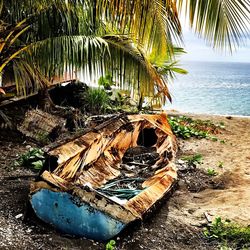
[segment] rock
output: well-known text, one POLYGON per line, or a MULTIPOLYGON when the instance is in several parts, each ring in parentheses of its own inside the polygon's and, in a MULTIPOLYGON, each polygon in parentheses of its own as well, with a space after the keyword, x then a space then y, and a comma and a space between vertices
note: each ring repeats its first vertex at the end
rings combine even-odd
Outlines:
POLYGON ((17 215, 16 214, 15 218, 18 219, 22 217, 24 215, 21 213, 17 215))
POLYGON ((186 186, 185 181, 183 180, 179 180, 178 183, 179 187, 182 188, 186 186))
POLYGON ((200 221, 196 223, 192 223, 189 225, 196 227, 203 227, 207 225, 209 223, 205 220, 201 220, 203 221, 200 221))
POLYGON ((197 210, 193 208, 189 208, 191 209, 188 209, 188 213, 191 214, 192 214, 197 210))
POLYGON ((32 229, 28 228, 26 231, 26 233, 31 233, 32 231, 32 229))
POLYGON ((181 164, 185 164, 185 161, 184 161, 180 159, 176 161, 178 162, 177 163, 181 164))

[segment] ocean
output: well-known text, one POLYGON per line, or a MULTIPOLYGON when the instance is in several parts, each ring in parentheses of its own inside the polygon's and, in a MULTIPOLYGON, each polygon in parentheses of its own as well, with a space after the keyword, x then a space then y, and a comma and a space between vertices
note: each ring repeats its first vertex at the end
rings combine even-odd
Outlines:
POLYGON ((224 115, 233 115, 250 116, 250 63, 238 63, 216 62, 185 62, 180 66, 190 72, 186 75, 177 75, 177 78, 173 82, 169 84, 170 91, 172 95, 173 100, 172 104, 167 104, 164 108, 173 109, 183 112, 215 114, 224 115))

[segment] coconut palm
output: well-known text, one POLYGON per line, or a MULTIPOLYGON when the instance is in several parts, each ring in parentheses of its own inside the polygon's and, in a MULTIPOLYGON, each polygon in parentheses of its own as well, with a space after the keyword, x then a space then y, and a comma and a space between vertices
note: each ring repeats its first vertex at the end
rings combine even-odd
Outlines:
POLYGON ((175 65, 175 52, 182 50, 178 48, 182 40, 181 27, 178 14, 182 11, 189 15, 190 23, 198 33, 202 35, 215 47, 224 48, 239 44, 247 30, 248 17, 250 4, 248 0, 235 1, 223 0, 210 0, 206 1, 196 0, 179 1, 173 0, 125 0, 121 1, 115 0, 38 0, 34 1, 26 0, 0 0, 1 23, 5 24, 5 36, 1 37, 1 46, 4 46, 5 54, 1 50, 0 72, 13 72, 18 91, 24 95, 29 89, 36 90, 42 86, 48 87, 50 79, 55 75, 61 75, 66 71, 72 73, 80 69, 88 76, 94 76, 104 75, 105 71, 112 72, 112 76, 119 81, 119 87, 132 90, 135 96, 166 96, 171 100, 167 86, 168 79, 167 75, 171 76, 174 71, 181 72, 175 65))
MULTIPOLYGON (((28 86, 33 85, 31 76, 38 75, 45 75, 48 79, 54 75, 61 75, 65 70, 71 72, 80 68, 89 75, 93 76, 102 74, 106 70, 111 70, 114 77, 119 80, 120 86, 131 88, 141 93, 153 95, 156 87, 167 96, 168 92, 165 80, 161 77, 154 66, 154 61, 163 62, 169 61, 173 53, 173 37, 178 37, 180 33, 178 19, 172 14, 173 24, 170 31, 167 22, 166 8, 157 1, 147 1, 147 7, 152 15, 145 16, 145 5, 142 9, 139 2, 132 6, 116 6, 115 1, 108 2, 82 1, 33 1, 2 1, 2 17, 9 26, 19 27, 21 36, 14 36, 15 43, 6 41, 12 36, 7 35, 6 39, 1 43, 10 45, 5 47, 8 52, 12 51, 7 59, 2 60, 1 71, 9 64, 12 68, 19 91, 24 95, 27 90, 27 79, 30 79, 28 86), (119 20, 122 15, 122 11, 128 11, 127 20, 119 20), (141 16, 141 20, 134 20, 135 15, 141 16), (140 28, 143 21, 144 28, 140 28), (21 54, 21 50, 27 52, 21 54)), ((40 77, 37 77, 35 83, 39 83, 40 77)))

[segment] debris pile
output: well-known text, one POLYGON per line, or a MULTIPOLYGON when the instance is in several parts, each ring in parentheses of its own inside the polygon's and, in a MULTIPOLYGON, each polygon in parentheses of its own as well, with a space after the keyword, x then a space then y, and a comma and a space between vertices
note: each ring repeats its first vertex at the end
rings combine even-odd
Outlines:
POLYGON ((138 147, 129 148, 125 153, 123 157, 121 166, 120 166, 122 170, 122 174, 126 177, 142 177, 147 178, 153 175, 153 171, 155 167, 154 165, 160 158, 159 153, 157 153, 156 147, 149 147, 149 148, 141 146, 136 146, 138 147))
POLYGON ((128 200, 130 199, 137 195, 143 190, 142 185, 142 183, 146 180, 143 178, 128 178, 124 179, 117 179, 113 181, 110 182, 98 190, 99 191, 112 198, 117 197, 115 198, 128 200))

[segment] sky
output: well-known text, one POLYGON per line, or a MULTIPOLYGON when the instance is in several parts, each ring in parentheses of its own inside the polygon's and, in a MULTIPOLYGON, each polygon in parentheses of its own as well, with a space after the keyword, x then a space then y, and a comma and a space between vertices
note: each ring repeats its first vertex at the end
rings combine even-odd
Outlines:
POLYGON ((183 33, 184 41, 184 47, 187 54, 183 55, 181 58, 182 61, 210 61, 231 62, 246 62, 250 63, 250 38, 246 43, 246 45, 239 48, 231 55, 228 53, 226 56, 225 53, 224 53, 216 51, 212 48, 210 46, 206 45, 206 43, 203 39, 198 37, 198 35, 193 33, 192 31, 187 28, 185 28, 183 33))
MULTIPOLYGON (((232 54, 223 52, 219 52, 219 51, 212 48, 211 46, 207 45, 205 39, 201 38, 190 29, 188 20, 185 16, 183 11, 180 16, 181 25, 183 29, 184 48, 187 53, 181 57, 181 61, 202 61, 225 62, 245 62, 250 63, 250 34, 248 35, 248 39, 245 45, 240 47, 234 52, 232 54)), ((250 30, 250 23, 247 23, 248 30, 250 30)), ((250 18, 249 13, 247 13, 249 19, 250 18)))

